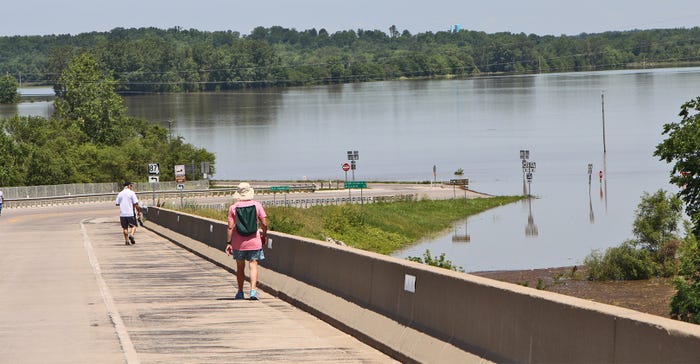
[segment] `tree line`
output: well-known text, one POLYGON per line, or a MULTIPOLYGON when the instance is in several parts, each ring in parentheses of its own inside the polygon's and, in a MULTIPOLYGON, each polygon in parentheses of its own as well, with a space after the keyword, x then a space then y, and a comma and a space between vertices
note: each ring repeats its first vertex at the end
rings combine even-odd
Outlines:
MULTIPOLYGON (((159 162, 164 165, 209 162, 214 165, 215 157, 213 153, 184 142, 181 137, 172 138, 166 128, 143 119, 128 116, 122 97, 115 92, 112 77, 106 74, 94 57, 86 53, 70 60, 66 68, 57 80, 55 88, 57 92, 54 104, 55 110, 49 119, 36 116, 16 116, 0 120, 0 186, 46 185, 72 183, 112 182, 129 180, 146 181, 148 163, 159 162)), ((165 180, 174 180, 174 170, 164 169, 160 176, 165 180)))
POLYGON ((323 29, 297 30, 275 26, 254 28, 247 36, 234 31, 201 31, 193 29, 116 28, 108 32, 94 32, 71 35, 22 36, 0 37, 0 74, 13 75, 19 82, 53 85, 70 59, 77 54, 89 52, 109 71, 120 93, 234 90, 248 88, 297 86, 427 77, 466 77, 488 74, 514 74, 587 71, 700 64, 700 28, 637 30, 558 36, 503 32, 491 34, 470 30, 429 32, 414 34, 391 25, 388 32, 377 30, 347 30, 330 33, 323 29))

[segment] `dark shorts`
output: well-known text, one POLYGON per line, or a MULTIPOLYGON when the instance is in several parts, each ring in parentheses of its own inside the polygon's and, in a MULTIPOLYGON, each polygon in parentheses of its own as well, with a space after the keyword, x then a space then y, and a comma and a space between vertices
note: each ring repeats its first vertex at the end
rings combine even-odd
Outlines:
POLYGON ((232 255, 235 260, 260 261, 265 259, 264 254, 262 249, 257 250, 247 250, 243 251, 239 250, 234 250, 232 255))
POLYGON ((132 217, 120 217, 120 223, 122 228, 125 229, 132 227, 137 226, 137 222, 135 216, 130 216, 132 217))

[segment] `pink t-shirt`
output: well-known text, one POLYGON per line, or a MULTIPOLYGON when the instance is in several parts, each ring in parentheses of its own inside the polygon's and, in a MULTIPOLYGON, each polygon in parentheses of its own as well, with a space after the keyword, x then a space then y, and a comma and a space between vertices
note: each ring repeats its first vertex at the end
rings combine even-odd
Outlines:
MULTIPOLYGON (((257 250, 262 249, 262 242, 259 229, 256 233, 249 236, 243 236, 238 233, 235 227, 235 207, 244 207, 254 205, 256 206, 257 218, 260 220, 267 217, 263 207, 258 201, 252 200, 242 200, 235 203, 229 207, 228 216, 229 227, 233 223, 232 242, 232 248, 235 250, 257 250)), ((260 225, 258 222, 258 226, 260 229, 260 225)))

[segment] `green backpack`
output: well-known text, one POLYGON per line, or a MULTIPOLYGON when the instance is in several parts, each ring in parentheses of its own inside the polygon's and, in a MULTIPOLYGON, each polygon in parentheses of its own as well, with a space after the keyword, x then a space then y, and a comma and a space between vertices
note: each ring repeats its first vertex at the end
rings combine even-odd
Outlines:
POLYGON ((240 207, 236 207, 235 211, 236 215, 235 220, 235 226, 238 233, 243 236, 248 236, 256 233, 258 229, 257 222, 257 211, 255 205, 240 207))

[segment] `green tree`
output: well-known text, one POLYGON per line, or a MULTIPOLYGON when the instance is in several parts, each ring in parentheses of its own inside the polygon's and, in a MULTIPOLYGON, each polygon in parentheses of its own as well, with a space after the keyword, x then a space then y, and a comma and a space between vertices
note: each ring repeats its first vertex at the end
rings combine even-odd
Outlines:
POLYGON ((664 125, 663 133, 669 136, 657 146, 654 154, 668 163, 673 163, 670 175, 670 182, 681 187, 679 194, 685 205, 686 212, 691 219, 692 225, 685 229, 691 231, 687 236, 680 250, 680 264, 679 273, 674 282, 676 292, 671 302, 671 316, 677 319, 694 323, 700 323, 700 251, 696 237, 700 232, 700 96, 683 104, 679 113, 681 120, 676 123, 669 123, 664 125))
POLYGON ((682 203, 677 196, 669 194, 662 190, 659 190, 652 195, 647 192, 643 193, 641 201, 637 208, 633 225, 633 233, 636 238, 634 245, 645 249, 651 252, 657 252, 668 241, 672 239, 677 239, 675 233, 678 228, 681 217, 682 203))
MULTIPOLYGON (((99 64, 93 57, 83 54, 70 61, 61 76, 55 88, 57 92, 56 111, 51 119, 16 116, 0 121, 0 155, 6 156, 0 159, 0 185, 38 185, 68 183, 109 182, 128 180, 145 180, 147 163, 156 162, 168 165, 209 162, 213 170, 215 157, 212 153, 183 142, 181 138, 171 140, 165 128, 141 119, 126 116, 123 101, 115 92, 110 77, 100 70, 99 64)), ((165 180, 172 179, 172 169, 164 169, 169 172, 162 175, 165 180)))
POLYGON ((20 184, 24 179, 23 175, 24 171, 23 164, 23 150, 10 135, 0 128, 0 156, 2 156, 0 159, 0 186, 14 186, 20 184))
POLYGON ((670 175, 670 182, 680 187, 679 195, 685 204, 685 210, 693 224, 693 232, 696 236, 700 236, 700 113, 700 96, 683 104, 679 113, 681 118, 679 122, 668 123, 663 126, 663 135, 667 135, 666 139, 657 145, 654 155, 667 162, 672 164, 670 175))
POLYGON ((58 84, 54 87, 56 94, 54 117, 60 119, 69 124, 76 123, 85 133, 93 143, 111 145, 120 143, 124 136, 122 131, 123 121, 126 110, 122 99, 115 91, 115 81, 103 71, 95 58, 87 53, 83 53, 72 60, 61 76, 58 84))
POLYGON ((673 281, 676 292, 672 298, 670 304, 671 308, 670 313, 672 318, 697 324, 700 324, 700 269, 700 250, 698 247, 698 242, 692 234, 689 233, 681 249, 680 267, 678 276, 673 281))
POLYGON ((0 77, 0 104, 10 104, 17 103, 20 97, 18 92, 19 82, 12 76, 8 74, 0 77))

